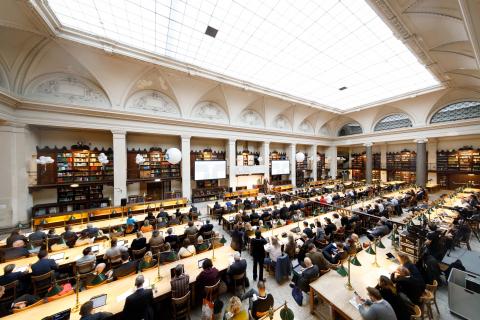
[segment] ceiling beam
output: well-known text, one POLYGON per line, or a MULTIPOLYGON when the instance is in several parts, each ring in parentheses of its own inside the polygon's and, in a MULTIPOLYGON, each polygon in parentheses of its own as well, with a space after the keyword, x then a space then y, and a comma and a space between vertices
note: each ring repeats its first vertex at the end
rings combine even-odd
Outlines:
POLYGON ((480 11, 480 1, 476 0, 458 0, 458 1, 463 18, 465 27, 470 41, 472 45, 477 65, 477 68, 480 68, 480 17, 478 14, 480 11))

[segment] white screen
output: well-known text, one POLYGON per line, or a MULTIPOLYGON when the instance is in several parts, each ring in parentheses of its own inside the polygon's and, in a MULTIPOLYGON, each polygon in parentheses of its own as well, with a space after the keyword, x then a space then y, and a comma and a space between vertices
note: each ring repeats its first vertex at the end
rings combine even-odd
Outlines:
POLYGON ((195 161, 195 180, 223 179, 226 178, 226 161, 195 161))
POLYGON ((290 164, 289 160, 274 160, 273 159, 271 169, 272 167, 272 175, 289 174, 290 172, 290 164))

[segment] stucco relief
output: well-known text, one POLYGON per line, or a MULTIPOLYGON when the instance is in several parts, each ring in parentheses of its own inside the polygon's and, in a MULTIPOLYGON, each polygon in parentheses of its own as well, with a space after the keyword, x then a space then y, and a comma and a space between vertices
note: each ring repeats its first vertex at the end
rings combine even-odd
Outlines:
POLYGON ((305 120, 299 125, 299 129, 301 132, 308 133, 314 133, 314 131, 313 127, 310 123, 309 121, 305 120))
POLYGON ((155 90, 143 90, 133 94, 128 100, 126 104, 126 109, 136 112, 152 114, 163 114, 169 116, 180 116, 181 113, 178 107, 172 99, 160 92, 155 90))
POLYGON ((218 105, 212 102, 204 102, 199 104, 193 109, 192 114, 192 118, 202 120, 206 120, 219 123, 228 123, 228 116, 224 109, 218 105))
POLYGON ((273 123, 273 127, 277 129, 284 130, 290 130, 291 128, 290 122, 287 117, 286 117, 283 115, 279 115, 274 119, 273 123))
POLYGON ((59 73, 55 73, 42 76, 32 81, 26 91, 26 96, 42 101, 67 104, 100 107, 110 107, 109 100, 103 91, 91 81, 74 75, 59 73))
POLYGON ((263 119, 259 113, 253 110, 247 109, 248 110, 244 110, 240 116, 240 120, 242 125, 250 126, 255 127, 263 127, 264 123, 263 124, 263 119))

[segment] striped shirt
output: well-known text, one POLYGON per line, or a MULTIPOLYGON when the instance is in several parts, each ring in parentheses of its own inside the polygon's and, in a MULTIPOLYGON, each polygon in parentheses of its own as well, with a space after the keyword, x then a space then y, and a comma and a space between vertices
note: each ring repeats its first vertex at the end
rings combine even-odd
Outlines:
POLYGON ((177 277, 176 275, 171 281, 170 280, 172 291, 172 297, 174 298, 178 298, 182 297, 189 292, 189 277, 187 274, 183 274, 177 277))

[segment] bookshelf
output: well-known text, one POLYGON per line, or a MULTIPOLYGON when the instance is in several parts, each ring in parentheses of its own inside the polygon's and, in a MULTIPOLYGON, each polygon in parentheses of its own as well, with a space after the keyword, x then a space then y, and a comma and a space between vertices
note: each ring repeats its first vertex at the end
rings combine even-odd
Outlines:
POLYGON ((323 153, 317 153, 317 180, 321 180, 322 177, 326 174, 325 159, 325 154, 323 153))
POLYGON ((404 181, 407 183, 415 183, 416 179, 416 151, 403 150, 400 152, 387 152, 387 181, 404 181))
POLYGON ((309 154, 305 153, 305 158, 303 162, 296 162, 296 182, 297 186, 303 186, 307 184, 311 179, 310 178, 311 172, 312 170, 308 168, 308 155, 309 154))
POLYGON ((457 150, 443 150, 437 151, 437 164, 436 164, 438 184, 443 187, 446 187, 452 189, 458 187, 459 185, 471 182, 479 183, 480 177, 480 149, 475 149, 471 146, 465 146, 457 150))
POLYGON ((245 150, 241 152, 237 152, 236 163, 237 166, 250 166, 259 165, 258 158, 260 156, 259 152, 252 152, 248 150, 245 150))
MULTIPOLYGON (((192 191, 192 202, 210 201, 219 200, 228 189, 228 188, 219 185, 219 179, 213 180, 203 180, 195 181, 196 186, 192 191)), ((214 151, 208 147, 207 149, 195 151, 192 150, 190 154, 191 160, 191 178, 193 181, 195 174, 195 161, 204 161, 221 160, 225 160, 226 155, 224 151, 214 151)))
POLYGON ((168 180, 181 180, 181 163, 174 164, 170 164, 165 158, 166 149, 152 147, 148 150, 132 149, 127 151, 127 178, 129 182, 133 182, 141 180, 153 180, 157 179, 168 180), (138 165, 136 162, 136 157, 139 153, 145 160, 144 164, 138 165))
POLYGON ((352 179, 358 181, 363 180, 367 177, 365 177, 366 163, 366 154, 365 152, 363 153, 354 153, 350 156, 352 157, 351 161, 352 179))

